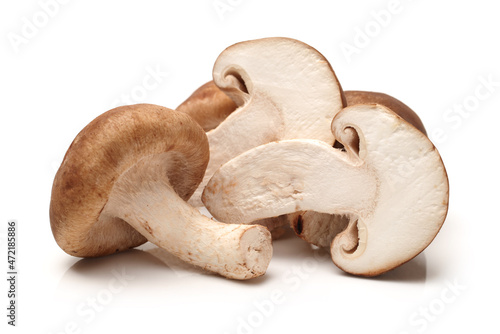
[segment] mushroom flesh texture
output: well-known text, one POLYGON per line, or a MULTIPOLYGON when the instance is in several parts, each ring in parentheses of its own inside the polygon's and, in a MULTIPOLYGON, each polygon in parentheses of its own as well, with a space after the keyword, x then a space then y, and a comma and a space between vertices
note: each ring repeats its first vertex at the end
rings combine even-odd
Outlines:
POLYGON ((332 131, 339 142, 345 146, 345 152, 323 142, 314 140, 290 140, 266 144, 248 151, 225 164, 214 174, 203 194, 203 200, 207 208, 216 219, 238 223, 245 223, 273 216, 307 210, 349 216, 350 221, 346 229, 335 237, 330 246, 333 262, 344 271, 360 276, 375 276, 392 269, 412 259, 428 246, 440 229, 446 217, 448 205, 448 179, 440 155, 425 135, 387 108, 376 104, 362 104, 345 108, 332 121, 332 131))
MULTIPOLYGON (((312 244, 322 247, 329 246, 334 237, 349 225, 349 216, 327 214, 310 211, 305 211, 251 222, 267 226, 275 240, 285 233, 284 226, 290 225, 298 236, 312 244)), ((237 107, 231 99, 211 81, 200 87, 176 109, 187 113, 195 119, 206 131, 215 128, 231 114, 237 107)), ((393 97, 383 93, 367 91, 344 91, 345 99, 348 106, 357 104, 372 103, 380 104, 390 109, 426 135, 426 131, 422 122, 416 113, 404 103, 393 97)), ((335 147, 342 147, 337 141, 335 147)))
POLYGON ((271 259, 272 249, 270 233, 265 227, 254 225, 242 225, 226 224, 207 218, 186 202, 202 180, 209 157, 208 141, 202 128, 187 115, 159 106, 143 104, 116 108, 96 118, 79 133, 68 150, 54 180, 50 206, 50 218, 52 231, 59 246, 70 255, 85 257, 102 256, 135 247, 148 240, 185 261, 232 279, 247 279, 263 275, 271 259))
MULTIPOLYGON (((192 117, 206 131, 216 128, 221 123, 234 111, 239 107, 221 90, 217 87, 213 81, 209 81, 201 86, 179 106, 175 110, 186 113, 192 117)), ((292 224, 292 221, 300 221, 297 219, 291 219, 287 215, 283 215, 253 222, 251 223, 262 225, 268 228, 271 233, 273 240, 282 236, 287 231, 283 228, 292 224)), ((323 219, 331 217, 321 216, 323 214, 316 213, 315 217, 323 219)), ((304 213, 303 216, 310 216, 311 213, 304 213)), ((218 147, 218 149, 226 149, 223 147, 218 147)), ((293 217, 298 218, 295 214, 293 217)), ((199 202, 195 204, 201 205, 199 202)))
MULTIPOLYGON (((312 47, 296 40, 285 38, 267 38, 239 43, 231 46, 222 52, 214 64, 213 77, 215 85, 234 101, 238 108, 232 112, 228 111, 221 114, 230 114, 218 126, 207 133, 210 146, 210 160, 203 180, 190 201, 191 205, 202 206, 201 193, 215 171, 223 164, 240 154, 252 148, 273 141, 300 138, 318 139, 333 144, 334 138, 330 130, 331 120, 345 105, 342 90, 333 70, 325 57, 312 47)), ((189 106, 185 102, 181 108, 185 113, 189 106)), ((199 94, 197 99, 203 100, 203 94, 199 94)), ((215 114, 210 106, 208 114, 215 114)), ((226 99, 220 96, 215 99, 226 99)))
MULTIPOLYGON (((328 247, 337 234, 345 230, 349 223, 350 219, 350 215, 341 215, 321 213, 312 211, 303 211, 287 215, 288 222, 298 236, 304 240, 319 247, 328 247)), ((397 99, 389 95, 383 93, 367 91, 345 91, 345 96, 348 106, 359 104, 376 103, 384 106, 391 110, 418 129, 421 133, 426 134, 425 128, 422 122, 416 113, 404 103, 397 99)), ((337 141, 335 147, 342 147, 337 141)))

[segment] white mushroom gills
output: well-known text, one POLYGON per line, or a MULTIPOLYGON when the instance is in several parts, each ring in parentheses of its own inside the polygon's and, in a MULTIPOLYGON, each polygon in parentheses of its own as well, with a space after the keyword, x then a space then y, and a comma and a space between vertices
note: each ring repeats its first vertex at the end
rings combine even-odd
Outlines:
POLYGON ((108 201, 100 216, 100 220, 112 219, 116 217, 123 219, 154 244, 177 256, 183 260, 231 279, 247 279, 263 275, 268 267, 272 254, 271 236, 268 230, 264 227, 256 225, 236 225, 220 223, 206 217, 178 196, 164 176, 168 168, 169 154, 165 154, 160 158, 143 159, 119 178, 114 185, 108 201))
POLYGON ((334 263, 345 271, 357 275, 374 276, 394 268, 411 259, 428 246, 440 229, 446 216, 448 204, 448 181, 445 169, 439 154, 427 137, 388 109, 379 105, 356 105, 345 109, 337 115, 332 124, 333 133, 348 151, 344 153, 322 142, 310 140, 293 140, 267 144, 244 153, 225 164, 215 173, 204 191, 203 200, 207 208, 215 218, 246 223, 256 220, 303 210, 309 210, 331 214, 344 214, 352 217, 346 230, 338 235, 331 244, 331 253, 334 263))

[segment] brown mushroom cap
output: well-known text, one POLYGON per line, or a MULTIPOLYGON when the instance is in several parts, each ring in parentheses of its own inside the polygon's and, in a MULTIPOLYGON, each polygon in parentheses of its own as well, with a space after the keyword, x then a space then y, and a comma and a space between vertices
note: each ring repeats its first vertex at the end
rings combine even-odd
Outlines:
POLYGON ((350 106, 357 104, 376 103, 384 106, 393 111, 424 134, 427 135, 424 125, 418 115, 408 106, 399 100, 389 95, 383 93, 367 91, 345 91, 345 97, 347 101, 347 105, 350 106))
POLYGON ((172 159, 165 177, 180 197, 186 200, 191 196, 202 179, 209 159, 209 151, 207 138, 200 126, 187 115, 157 105, 139 104, 130 106, 119 107, 109 111, 96 118, 77 135, 67 152, 54 180, 50 206, 50 218, 52 231, 59 246, 70 255, 88 257, 105 255, 135 247, 146 242, 146 238, 120 218, 100 219, 100 214, 106 204, 115 181, 125 172, 145 157, 170 153, 172 159))
POLYGON ((233 111, 237 109, 237 106, 233 100, 225 94, 222 90, 217 87, 213 81, 209 81, 200 87, 180 105, 175 110, 186 113, 192 117, 206 132, 215 128, 230 115, 233 111))

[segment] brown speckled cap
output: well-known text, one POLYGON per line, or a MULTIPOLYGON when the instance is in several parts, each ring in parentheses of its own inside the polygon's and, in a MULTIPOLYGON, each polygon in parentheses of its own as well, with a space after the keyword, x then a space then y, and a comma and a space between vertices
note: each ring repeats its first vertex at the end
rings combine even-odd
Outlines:
POLYGON ((174 151, 175 158, 165 177, 180 197, 185 200, 189 198, 202 180, 209 158, 208 141, 202 128, 187 115, 160 106, 147 104, 139 104, 115 108, 97 117, 78 134, 69 148, 55 177, 53 185, 50 206, 50 219, 52 231, 56 241, 61 248, 70 255, 85 257, 101 256, 135 247, 145 242, 146 238, 120 218, 100 219, 100 214, 107 202, 115 181, 125 172, 143 158, 174 151))
POLYGON ((203 127, 206 132, 215 128, 231 114, 238 107, 231 98, 230 98, 221 90, 217 87, 213 81, 209 81, 200 87, 180 105, 175 109, 188 114, 203 127))
POLYGON ((427 135, 426 130, 419 116, 409 107, 398 99, 384 93, 365 91, 345 91, 344 93, 347 101, 347 105, 350 106, 358 104, 376 103, 384 106, 396 113, 396 114, 415 127, 424 134, 427 135))

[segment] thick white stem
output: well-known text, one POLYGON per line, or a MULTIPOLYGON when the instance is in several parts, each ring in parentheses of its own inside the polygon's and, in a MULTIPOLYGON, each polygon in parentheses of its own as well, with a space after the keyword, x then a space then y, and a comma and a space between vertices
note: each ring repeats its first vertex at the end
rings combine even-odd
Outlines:
POLYGON ((199 207, 203 205, 201 198, 204 188, 214 173, 224 164, 233 158, 248 150, 260 145, 279 139, 283 131, 283 122, 281 113, 268 101, 266 97, 256 93, 257 96, 252 98, 252 103, 237 110, 226 119, 216 128, 207 133, 210 150, 210 159, 203 180, 189 201, 191 205, 199 207))
POLYGON ((377 194, 377 179, 365 165, 355 166, 347 158, 346 154, 334 149, 329 145, 321 141, 304 139, 283 141, 266 144, 245 152, 221 167, 213 176, 203 192, 203 202, 214 217, 222 221, 229 220, 235 223, 243 224, 266 218, 308 210, 333 214, 353 213, 359 215, 370 213, 377 194), (362 191, 352 191, 352 189, 362 189, 362 191))
POLYGON ((117 217, 123 219, 154 244, 177 256, 187 262, 232 279, 247 279, 260 276, 264 274, 270 261, 272 253, 271 235, 265 227, 253 225, 238 225, 221 223, 203 216, 199 211, 188 204, 178 196, 162 173, 138 172, 141 168, 134 168, 125 174, 115 183, 110 198, 100 216, 117 217))

